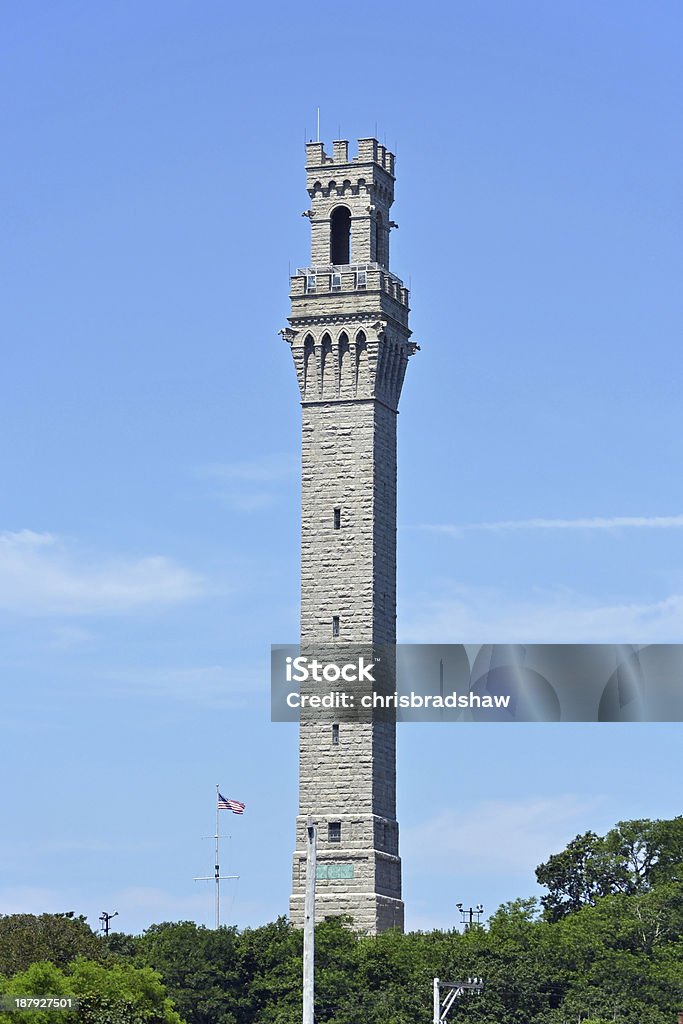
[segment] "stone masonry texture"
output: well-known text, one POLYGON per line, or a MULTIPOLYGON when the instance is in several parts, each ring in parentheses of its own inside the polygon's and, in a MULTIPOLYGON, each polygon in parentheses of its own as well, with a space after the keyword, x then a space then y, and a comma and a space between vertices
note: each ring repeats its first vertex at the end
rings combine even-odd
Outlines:
MULTIPOLYGON (((335 141, 331 158, 320 143, 308 143, 306 168, 312 235, 311 266, 291 277, 291 314, 283 336, 291 347, 301 395, 302 426, 301 642, 334 650, 334 644, 395 643, 396 599, 396 421, 398 404, 408 359, 416 349, 408 328, 408 291, 389 269, 390 210, 394 187, 394 156, 374 139, 361 139, 356 158, 348 160, 348 141, 335 141), (348 264, 331 265, 339 206, 347 229, 348 264)), ((315 919, 349 914, 356 928, 372 934, 391 928, 404 929, 396 802, 395 724, 386 721, 339 723, 307 716, 300 724, 299 802, 289 915, 296 926, 303 926, 306 859, 305 824, 309 813, 318 829, 318 875, 315 919)))

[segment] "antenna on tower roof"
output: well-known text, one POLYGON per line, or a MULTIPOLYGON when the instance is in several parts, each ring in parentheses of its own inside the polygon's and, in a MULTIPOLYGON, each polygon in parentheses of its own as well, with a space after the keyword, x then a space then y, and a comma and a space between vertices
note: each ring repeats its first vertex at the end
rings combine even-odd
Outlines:
POLYGON ((317 140, 315 141, 319 142, 320 140, 320 109, 318 106, 317 111, 317 140))

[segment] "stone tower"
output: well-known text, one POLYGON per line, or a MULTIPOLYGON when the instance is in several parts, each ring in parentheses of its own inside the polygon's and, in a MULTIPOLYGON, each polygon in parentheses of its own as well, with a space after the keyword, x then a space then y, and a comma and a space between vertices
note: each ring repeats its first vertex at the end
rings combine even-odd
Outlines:
MULTIPOLYGON (((312 265, 291 277, 291 315, 283 336, 291 345, 302 401, 302 518, 301 643, 395 643, 396 597, 396 427, 397 407, 408 359, 418 346, 410 341, 408 290, 389 270, 390 209, 394 198, 394 156, 373 138, 359 140, 357 157, 349 159, 347 141, 334 141, 332 157, 319 142, 306 145, 306 167, 312 235, 312 265)), ((357 928, 372 934, 389 928, 404 929, 396 813, 395 724, 388 722, 304 721, 300 725, 300 793, 290 912, 294 925, 303 925, 305 876, 305 823, 309 812, 318 828, 317 919, 337 914, 350 914, 357 928)))

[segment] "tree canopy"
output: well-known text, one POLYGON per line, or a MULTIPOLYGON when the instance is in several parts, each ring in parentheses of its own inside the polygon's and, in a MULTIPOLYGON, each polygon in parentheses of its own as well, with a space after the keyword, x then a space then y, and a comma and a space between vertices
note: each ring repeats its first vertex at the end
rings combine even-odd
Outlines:
POLYGON ((571 841, 563 852, 553 855, 536 869, 537 881, 550 891, 541 898, 548 920, 557 920, 588 905, 593 905, 602 897, 615 894, 631 895, 648 891, 655 885, 683 881, 683 816, 674 819, 653 821, 645 819, 620 822, 602 838, 589 831, 571 841))
MULTIPOLYGON (((590 832, 578 836, 537 870, 538 879, 549 891, 540 899, 521 899, 502 905, 484 926, 475 925, 466 931, 387 932, 374 938, 354 932, 350 921, 339 918, 323 921, 316 928, 316 1024, 431 1024, 433 977, 454 980, 481 975, 486 983, 481 996, 459 998, 451 1013, 452 1024, 574 1024, 674 1024, 683 999, 683 817, 669 821, 622 821, 603 837, 590 832)), ((0 992, 79 992, 84 1000, 79 1022, 90 1024, 274 1024, 299 1024, 301 1015, 302 934, 284 918, 258 928, 211 930, 191 922, 155 924, 139 937, 117 933, 105 940, 92 934, 83 919, 22 915, 0 919, 0 945, 6 977, 0 979, 0 992)))
MULTIPOLYGON (((6 996, 66 996, 78 1000, 78 1010, 21 1010, 21 1020, 31 1024, 51 1024, 56 1021, 66 1024, 73 1022, 80 1024, 185 1024, 167 995, 159 974, 149 967, 136 967, 130 964, 112 963, 106 965, 78 957, 63 969, 50 962, 38 962, 8 979, 0 979, 0 993, 6 996)), ((0 1012, 0 1021, 16 1024, 17 1012, 0 1012)))
POLYGON ((58 966, 64 966, 79 956, 97 960, 105 954, 105 942, 91 930, 84 916, 76 916, 72 913, 59 914, 43 914, 39 916, 27 914, 0 915, 0 975, 11 975, 27 969, 31 964, 42 961, 48 961, 58 966))

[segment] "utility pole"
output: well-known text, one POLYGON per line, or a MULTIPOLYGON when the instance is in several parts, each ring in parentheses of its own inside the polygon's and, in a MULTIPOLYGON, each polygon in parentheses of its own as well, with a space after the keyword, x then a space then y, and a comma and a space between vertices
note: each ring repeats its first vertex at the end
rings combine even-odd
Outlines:
POLYGON ((471 928, 474 922, 474 918, 476 915, 476 924, 480 923, 480 917, 484 909, 482 904, 478 904, 476 908, 463 908, 462 902, 455 905, 461 914, 461 923, 465 923, 465 930, 471 928))
POLYGON ((102 930, 107 938, 109 934, 110 925, 110 921, 116 916, 118 916, 118 912, 114 912, 113 914, 110 914, 105 911, 103 911, 98 920, 102 923, 102 930))
POLYGON ((484 984, 482 977, 467 978, 467 982, 443 982, 438 978, 434 978, 433 985, 433 1024, 445 1024, 450 1010, 457 998, 461 997, 467 993, 480 995, 483 990, 484 984), (442 1003, 441 998, 441 989, 448 990, 442 1003))
POLYGON ((307 837, 306 879, 303 948, 303 1024, 314 1024, 314 973, 315 969, 314 952, 315 926, 315 894, 317 851, 317 831, 309 813, 306 827, 307 837))

